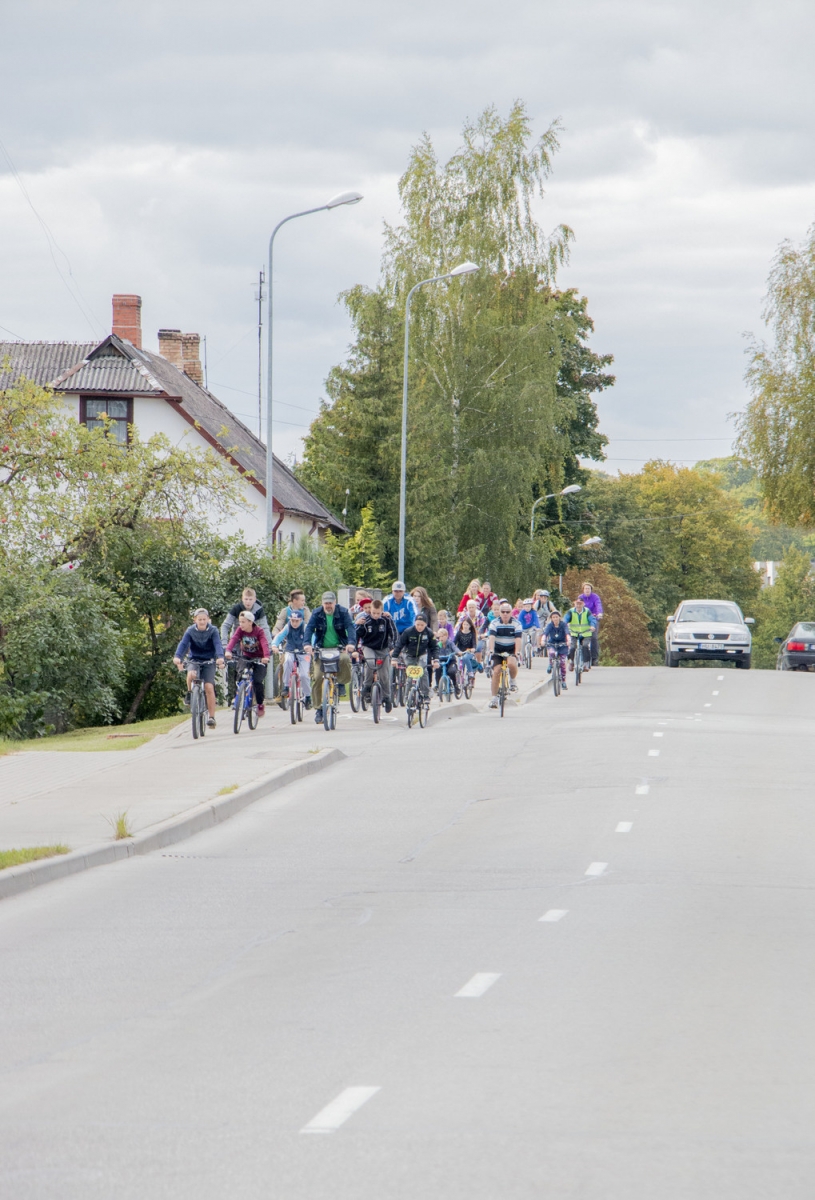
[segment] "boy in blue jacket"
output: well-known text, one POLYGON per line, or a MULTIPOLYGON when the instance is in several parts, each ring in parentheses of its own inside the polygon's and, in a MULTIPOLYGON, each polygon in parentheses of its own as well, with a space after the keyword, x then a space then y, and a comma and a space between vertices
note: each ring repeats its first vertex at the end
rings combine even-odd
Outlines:
POLYGON ((207 726, 213 729, 216 725, 215 714, 215 673, 216 667, 223 669, 225 664, 223 646, 217 628, 211 624, 208 611, 202 607, 194 612, 194 622, 185 632, 176 650, 173 661, 179 670, 183 670, 183 658, 188 655, 190 667, 187 674, 187 687, 191 689, 193 679, 198 675, 203 679, 208 715, 207 726))

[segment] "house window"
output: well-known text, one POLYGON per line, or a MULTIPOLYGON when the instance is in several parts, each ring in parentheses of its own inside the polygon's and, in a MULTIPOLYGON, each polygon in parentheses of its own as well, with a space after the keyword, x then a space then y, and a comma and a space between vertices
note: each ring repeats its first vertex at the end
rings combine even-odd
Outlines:
POLYGON ((101 428, 105 425, 104 416, 109 418, 111 430, 119 443, 126 444, 129 440, 128 425, 133 423, 133 399, 95 398, 83 397, 80 401, 80 421, 90 429, 101 428))

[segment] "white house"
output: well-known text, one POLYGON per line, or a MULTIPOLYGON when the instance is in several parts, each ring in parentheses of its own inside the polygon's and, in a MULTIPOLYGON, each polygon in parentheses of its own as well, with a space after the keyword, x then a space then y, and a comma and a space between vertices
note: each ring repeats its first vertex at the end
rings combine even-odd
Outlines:
MULTIPOLYGON (((52 386, 79 420, 92 426, 101 413, 108 414, 121 441, 127 441, 129 424, 134 425, 142 439, 161 431, 175 443, 211 447, 225 457, 243 478, 243 496, 249 511, 236 513, 232 526, 220 526, 224 536, 242 530, 249 543, 265 539, 265 490, 266 445, 203 385, 199 335, 172 329, 158 330, 159 354, 142 348, 140 296, 114 295, 112 333, 100 343, 0 342, 0 392, 22 376, 42 385, 52 386)), ((318 538, 328 530, 345 532, 343 524, 295 478, 290 469, 275 456, 274 481, 275 538, 278 545, 293 544, 303 535, 318 538)))

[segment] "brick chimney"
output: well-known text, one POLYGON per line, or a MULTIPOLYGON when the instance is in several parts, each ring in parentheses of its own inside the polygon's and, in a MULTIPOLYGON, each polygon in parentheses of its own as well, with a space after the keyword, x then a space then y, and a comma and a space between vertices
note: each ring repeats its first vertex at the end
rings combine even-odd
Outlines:
POLYGON ((129 294, 114 294, 112 300, 113 315, 112 328, 113 334, 132 343, 137 348, 142 348, 141 319, 141 296, 129 294))
POLYGON ((203 372, 200 360, 200 335, 196 333, 184 333, 182 337, 183 370, 191 379, 199 385, 203 385, 203 372))
POLYGON ((158 334, 159 354, 180 370, 184 370, 181 331, 177 329, 159 329, 158 334))

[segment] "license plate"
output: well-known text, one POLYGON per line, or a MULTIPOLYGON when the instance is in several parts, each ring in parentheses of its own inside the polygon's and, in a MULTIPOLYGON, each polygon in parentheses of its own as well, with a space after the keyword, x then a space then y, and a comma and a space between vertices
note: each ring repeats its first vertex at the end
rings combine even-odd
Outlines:
POLYGON ((712 651, 721 648, 721 643, 717 643, 702 643, 698 644, 698 650, 708 650, 712 651))

